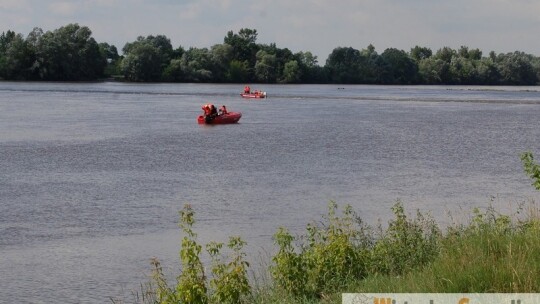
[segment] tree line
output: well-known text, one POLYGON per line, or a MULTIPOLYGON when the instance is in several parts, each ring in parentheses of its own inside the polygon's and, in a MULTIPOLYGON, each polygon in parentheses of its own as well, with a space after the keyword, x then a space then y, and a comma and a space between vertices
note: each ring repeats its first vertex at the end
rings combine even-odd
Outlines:
POLYGON ((120 55, 116 47, 105 42, 99 43, 92 37, 92 32, 88 27, 75 24, 69 24, 52 31, 45 32, 39 28, 35 28, 25 37, 10 30, 0 35, 0 79, 13 80, 81 81, 114 77, 135 82, 275 83, 387 84, 450 84, 473 85, 534 85, 540 82, 540 57, 518 51, 496 54, 493 50, 485 57, 481 50, 462 46, 458 49, 444 47, 434 52, 428 47, 415 46, 408 52, 394 48, 388 48, 379 54, 371 44, 361 50, 350 47, 335 47, 324 64, 320 65, 317 57, 308 51, 294 53, 286 48, 278 48, 275 43, 265 44, 257 43, 258 30, 243 28, 236 33, 229 31, 221 43, 208 48, 174 48, 169 38, 164 35, 139 36, 136 40, 125 44, 120 55))

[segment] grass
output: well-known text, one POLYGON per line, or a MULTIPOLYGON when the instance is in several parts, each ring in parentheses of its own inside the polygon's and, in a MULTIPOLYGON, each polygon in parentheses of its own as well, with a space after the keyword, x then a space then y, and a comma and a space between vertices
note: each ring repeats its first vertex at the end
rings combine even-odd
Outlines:
MULTIPOLYGON (((328 214, 319 224, 309 224, 304 235, 292 236, 283 227, 273 236, 278 249, 276 254, 270 257, 270 266, 248 283, 247 268, 241 249, 244 243, 239 237, 231 238, 232 254, 229 260, 222 258, 215 260, 210 274, 203 273, 198 257, 202 246, 197 243, 196 235, 193 231, 194 215, 189 206, 181 212, 183 216, 181 226, 186 234, 182 246, 182 271, 174 286, 169 286, 164 279, 159 261, 153 260, 154 272, 153 280, 143 286, 133 302, 140 303, 341 303, 341 293, 540 293, 540 213, 534 205, 524 214, 522 208, 512 215, 503 215, 490 208, 482 212, 475 210, 467 223, 449 226, 443 231, 430 217, 417 212, 414 218, 406 213, 401 202, 397 202, 392 209, 395 216, 384 229, 368 227, 359 219, 351 208, 347 206, 341 214, 336 203, 330 203, 328 214), (190 300, 185 294, 198 295, 190 300)), ((219 249, 214 242, 206 246, 218 254, 219 249)), ((113 300, 117 304, 127 301, 113 300)))
POLYGON ((456 235, 449 233, 442 238, 440 253, 431 263, 400 276, 383 276, 375 274, 352 284, 349 291, 358 292, 417 292, 440 293, 489 293, 496 292, 509 293, 538 292, 540 288, 540 232, 538 220, 525 223, 533 225, 517 226, 501 232, 496 226, 489 224, 477 230, 470 227, 456 235))
MULTIPOLYGON (((343 278, 341 288, 328 293, 323 293, 315 297, 303 295, 294 297, 280 289, 269 289, 257 292, 252 303, 341 303, 341 292, 360 293, 540 293, 540 219, 537 207, 533 208, 524 219, 519 219, 520 215, 509 216, 500 214, 490 208, 483 214, 476 209, 469 223, 448 227, 445 232, 437 235, 436 255, 429 261, 409 268, 403 271, 389 272, 381 268, 374 267, 362 278, 343 278)), ((401 238, 411 231, 401 230, 401 238)), ((401 239, 398 244, 404 245, 401 239)))
MULTIPOLYGON (((514 215, 502 215, 491 207, 483 212, 476 208, 467 223, 451 225, 443 231, 434 220, 418 211, 414 217, 406 213, 403 204, 398 201, 392 208, 395 217, 386 226, 375 229, 364 224, 351 207, 347 205, 341 213, 336 203, 331 202, 323 221, 307 225, 305 235, 292 236, 285 227, 280 227, 273 237, 278 248, 267 271, 249 282, 247 272, 249 267, 242 249, 245 243, 240 237, 231 237, 227 246, 230 250, 228 260, 224 258, 221 250, 224 244, 211 242, 205 246, 213 261, 210 274, 206 274, 199 256, 203 247, 198 242, 193 227, 195 220, 194 212, 188 204, 180 213, 180 226, 184 233, 180 253, 182 269, 175 286, 170 286, 165 279, 158 260, 154 258, 152 281, 141 286, 141 292, 134 295, 135 303, 332 303, 341 303, 341 293, 540 293, 540 209, 532 202, 523 216, 523 208, 519 208, 514 215)), ((531 152, 525 152, 521 157, 526 174, 530 176, 536 189, 540 191, 540 169, 531 152)), ((112 299, 115 304, 125 301, 112 299)))

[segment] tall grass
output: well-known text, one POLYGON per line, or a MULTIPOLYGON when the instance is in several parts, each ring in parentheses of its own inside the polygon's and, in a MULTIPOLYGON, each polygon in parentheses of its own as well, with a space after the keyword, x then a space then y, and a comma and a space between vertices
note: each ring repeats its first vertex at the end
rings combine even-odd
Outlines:
MULTIPOLYGON (((469 222, 451 225, 443 231, 431 217, 417 211, 414 217, 408 215, 402 203, 398 201, 392 208, 394 218, 384 227, 373 228, 364 224, 351 207, 347 206, 340 212, 336 203, 331 202, 326 216, 318 224, 308 224, 303 235, 294 236, 285 228, 279 228, 273 237, 278 252, 271 257, 271 263, 261 284, 249 284, 247 272, 249 266, 242 251, 245 242, 238 237, 231 238, 227 246, 233 253, 228 260, 221 257, 220 251, 224 244, 210 243, 205 247, 212 258, 211 274, 207 278, 199 255, 202 249, 192 228, 195 221, 193 211, 188 204, 181 212, 181 226, 185 234, 180 251, 182 269, 175 286, 170 286, 164 278, 159 261, 153 260, 153 275, 151 281, 136 299, 137 303, 340 303, 342 292, 493 293, 540 293, 540 211, 533 204, 524 218, 519 212, 513 215, 502 215, 491 207, 482 212, 478 209, 474 210, 469 222)), ((535 163, 531 153, 523 153, 522 158, 525 171, 533 180, 533 186, 540 190, 540 166, 535 163)))
POLYGON ((174 285, 169 285, 163 274, 161 265, 157 259, 152 260, 153 271, 150 282, 142 286, 140 293, 136 294, 134 303, 340 303, 342 292, 416 292, 439 293, 535 293, 540 291, 540 211, 534 204, 525 214, 521 212, 510 216, 497 213, 492 207, 482 211, 475 209, 467 223, 452 224, 443 231, 432 218, 419 212, 413 217, 407 214, 401 202, 397 202, 392 209, 395 217, 384 227, 373 228, 365 225, 349 205, 340 213, 337 204, 330 202, 327 216, 317 224, 308 224, 304 234, 293 236, 284 228, 280 228, 273 237, 278 249, 271 259, 267 272, 250 284, 247 272, 249 267, 242 249, 245 244, 239 237, 232 237, 227 245, 232 254, 227 258, 219 253, 224 244, 210 242, 206 247, 212 259, 211 273, 205 274, 199 255, 203 247, 197 243, 196 234, 191 228, 195 221, 193 210, 187 205, 181 212, 181 226, 185 235, 181 247, 182 271, 174 285))
POLYGON ((484 213, 476 212, 472 221, 466 225, 450 227, 445 235, 441 236, 438 255, 432 262, 422 267, 417 268, 401 276, 391 276, 375 274, 361 281, 355 282, 349 286, 349 291, 360 292, 425 292, 458 293, 469 292, 473 293, 506 292, 540 292, 540 222, 537 214, 531 216, 524 220, 518 220, 512 221, 507 215, 498 215, 492 208, 484 213))

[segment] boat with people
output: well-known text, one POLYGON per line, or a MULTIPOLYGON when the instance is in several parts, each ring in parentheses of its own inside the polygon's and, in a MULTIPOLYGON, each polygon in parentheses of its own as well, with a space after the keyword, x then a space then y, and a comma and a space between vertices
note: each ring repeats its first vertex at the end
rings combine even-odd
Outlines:
POLYGON ((244 89, 245 90, 241 93, 239 94, 244 98, 265 98, 267 97, 267 93, 264 91, 257 90, 253 91, 250 90, 252 89, 248 86, 245 86, 244 89))
POLYGON ((204 114, 198 116, 198 124, 232 124, 238 122, 243 115, 239 112, 229 112, 224 104, 222 105, 219 110, 212 104, 206 104, 202 106, 204 114))
POLYGON ((266 92, 260 91, 253 91, 255 92, 245 93, 241 93, 240 95, 244 98, 266 98, 267 96, 266 92))

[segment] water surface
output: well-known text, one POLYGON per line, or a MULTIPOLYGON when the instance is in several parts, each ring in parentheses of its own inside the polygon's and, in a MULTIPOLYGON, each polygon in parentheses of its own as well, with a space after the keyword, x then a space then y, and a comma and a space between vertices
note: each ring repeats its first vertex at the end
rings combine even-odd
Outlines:
POLYGON ((0 303, 104 303, 111 297, 127 296, 147 278, 150 257, 158 256, 171 273, 177 273, 179 243, 178 212, 186 202, 193 205, 198 221, 196 229, 202 240, 225 240, 230 235, 240 235, 248 241, 250 255, 272 250, 271 236, 281 224, 299 232, 309 221, 319 219, 330 200, 351 205, 370 223, 391 217, 390 208, 399 198, 408 210, 418 209, 431 213, 441 222, 448 221, 447 212, 466 214, 471 208, 492 205, 504 210, 512 210, 522 202, 539 197, 524 174, 519 159, 520 152, 530 150, 540 155, 540 89, 536 87, 435 87, 295 85, 262 85, 252 88, 268 91, 268 100, 248 100, 238 97, 243 85, 186 84, 52 83, 0 82, 0 303), (203 126, 196 124, 201 105, 208 102, 227 105, 229 111, 240 111, 244 116, 237 125, 203 126))

